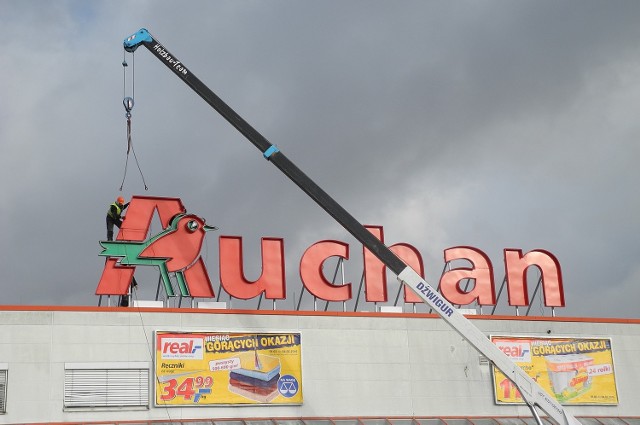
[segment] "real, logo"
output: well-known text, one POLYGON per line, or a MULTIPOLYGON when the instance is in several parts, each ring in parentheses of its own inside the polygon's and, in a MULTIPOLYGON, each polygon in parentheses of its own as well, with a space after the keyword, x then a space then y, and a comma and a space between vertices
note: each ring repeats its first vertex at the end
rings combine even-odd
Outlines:
POLYGON ((161 359, 190 359, 203 360, 203 338, 196 338, 186 337, 184 338, 176 337, 170 338, 160 338, 161 359))
POLYGON ((529 342, 503 341, 495 341, 495 345, 506 355, 515 362, 531 362, 531 348, 529 342))

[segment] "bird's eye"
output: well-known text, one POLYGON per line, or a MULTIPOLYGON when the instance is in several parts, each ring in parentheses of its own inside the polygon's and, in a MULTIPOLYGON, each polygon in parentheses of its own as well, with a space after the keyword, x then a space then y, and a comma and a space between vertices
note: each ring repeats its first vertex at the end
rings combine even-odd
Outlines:
POLYGON ((191 232, 195 232, 198 228, 199 227, 197 221, 193 220, 190 220, 186 225, 187 229, 191 232))

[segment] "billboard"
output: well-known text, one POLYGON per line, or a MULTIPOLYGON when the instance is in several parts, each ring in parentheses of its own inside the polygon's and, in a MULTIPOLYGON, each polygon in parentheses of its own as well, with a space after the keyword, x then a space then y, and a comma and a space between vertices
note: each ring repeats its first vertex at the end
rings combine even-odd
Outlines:
MULTIPOLYGON (((618 399, 611 343, 609 338, 547 338, 533 337, 491 336, 492 342, 544 389, 548 393, 556 398, 558 402, 564 405, 618 405, 618 399)), ((502 404, 523 403, 524 401, 514 385, 497 368, 493 367, 493 376, 495 403, 502 404)))
POLYGON ((223 332, 181 332, 155 331, 155 406, 247 405, 292 405, 303 404, 300 333, 245 333, 223 332))

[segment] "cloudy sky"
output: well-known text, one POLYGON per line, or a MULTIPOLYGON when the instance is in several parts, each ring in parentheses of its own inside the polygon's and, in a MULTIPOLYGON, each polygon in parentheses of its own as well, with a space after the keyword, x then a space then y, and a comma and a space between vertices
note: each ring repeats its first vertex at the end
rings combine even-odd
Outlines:
MULTIPOLYGON (((65 305, 98 305, 95 289, 103 267, 98 241, 105 238, 105 210, 118 194, 180 197, 188 209, 221 229, 208 237, 203 254, 216 288, 218 280, 218 234, 243 237, 248 278, 256 279, 260 237, 284 237, 288 296, 284 309, 300 295, 299 260, 307 246, 325 238, 349 242, 352 256, 345 266, 346 279, 357 289, 362 271, 361 246, 145 48, 124 56, 122 40, 144 26, 196 75, 361 222, 384 226, 387 243, 405 242, 416 247, 423 256, 427 280, 436 286, 444 266, 443 250, 466 244, 482 250, 493 262, 497 290, 504 276, 503 249, 547 249, 560 260, 567 307, 555 311, 560 316, 640 318, 640 202, 637 185, 640 180, 640 3, 633 1, 322 1, 61 1, 1 0, 0 5, 0 177, 3 199, 0 209, 0 304, 65 305), (145 189, 132 156, 123 189, 120 193, 126 156, 126 122, 122 100, 125 95, 136 97, 132 120, 134 148, 149 190, 145 189)), ((158 274, 140 270, 138 297, 154 299, 158 274)), ((532 302, 531 315, 549 314, 537 297, 532 302)), ((501 312, 514 315, 514 309, 504 305, 501 312)))

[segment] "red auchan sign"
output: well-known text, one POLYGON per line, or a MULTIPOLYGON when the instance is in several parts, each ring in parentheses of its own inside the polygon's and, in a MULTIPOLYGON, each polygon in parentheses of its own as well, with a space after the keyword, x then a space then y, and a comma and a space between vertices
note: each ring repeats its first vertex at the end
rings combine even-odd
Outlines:
MULTIPOLYGON (((261 238, 261 257, 262 273, 257 280, 250 281, 244 276, 243 242, 240 236, 219 236, 219 274, 222 287, 232 297, 245 300, 261 296, 273 300, 286 298, 284 243, 282 238, 261 238)), ((465 245, 444 249, 444 261, 466 260, 472 266, 455 268, 444 272, 440 280, 440 292, 452 304, 466 305, 476 302, 481 305, 496 305, 493 265, 487 255, 477 248, 465 245), (470 291, 462 290, 462 283, 472 278, 476 283, 470 291)), ((504 262, 509 305, 514 306, 528 306, 527 271, 528 267, 537 267, 541 272, 545 306, 550 307, 565 307, 565 302, 560 264, 553 254, 544 250, 534 250, 524 253, 519 249, 504 249, 504 262)), ((116 240, 124 245, 145 244, 143 248, 153 246, 154 239, 164 235, 148 236, 149 228, 154 212, 158 214, 164 233, 182 230, 170 228, 182 222, 173 218, 185 216, 186 210, 178 198, 133 196, 127 214, 116 240)), ((335 256, 348 261, 350 254, 349 245, 341 241, 323 240, 310 245, 302 255, 299 267, 302 284, 311 294, 325 301, 349 301, 352 297, 352 284, 334 285, 326 279, 322 271, 323 262, 335 256)), ((153 257, 149 249, 137 249, 146 256, 129 260, 125 264, 122 258, 107 256, 104 269, 95 295, 125 295, 137 265, 157 265, 161 259, 153 257)), ((178 253, 188 249, 197 261, 197 273, 192 272, 193 264, 189 264, 183 270, 167 269, 184 276, 180 289, 182 296, 213 298, 215 294, 204 263, 194 250, 193 244, 188 246, 176 246, 172 249, 178 253)), ((367 249, 362 247, 367 302, 388 302, 386 266, 367 249)), ((418 249, 406 243, 398 243, 388 247, 417 272, 424 277, 423 261, 418 249)), ((420 303, 421 299, 406 287, 404 297, 406 303, 420 303)), ((368 230, 384 243, 384 237, 382 226, 366 226, 368 230)), ((177 244, 186 239, 164 237, 177 244)), ((198 218, 191 219, 186 225, 192 225, 198 218)), ((165 243, 164 250, 169 251, 165 243)))

